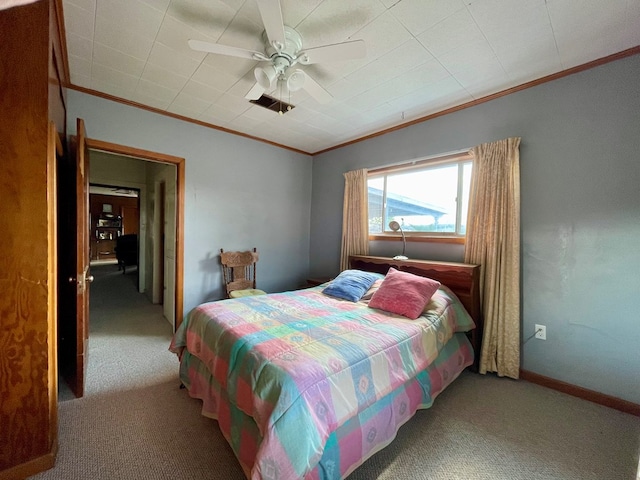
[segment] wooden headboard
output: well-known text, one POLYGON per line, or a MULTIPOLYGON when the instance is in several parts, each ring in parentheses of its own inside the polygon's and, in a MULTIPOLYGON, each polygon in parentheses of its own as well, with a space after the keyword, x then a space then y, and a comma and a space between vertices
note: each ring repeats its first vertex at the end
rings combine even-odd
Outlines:
POLYGON ((480 269, 479 265, 451 262, 445 262, 422 260, 396 260, 386 257, 353 255, 349 257, 351 268, 356 269, 386 274, 391 266, 399 270, 434 279, 451 289, 464 305, 476 324, 476 328, 469 334, 475 353, 476 360, 474 364, 477 368, 481 345, 483 325, 480 301, 479 281, 480 269))

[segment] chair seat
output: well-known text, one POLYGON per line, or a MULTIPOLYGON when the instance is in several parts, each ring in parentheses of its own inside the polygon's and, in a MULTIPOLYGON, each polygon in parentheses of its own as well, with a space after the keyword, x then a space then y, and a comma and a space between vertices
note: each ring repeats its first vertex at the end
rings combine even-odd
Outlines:
POLYGON ((239 290, 231 291, 229 294, 230 298, 238 298, 250 296, 262 295, 266 295, 266 292, 259 289, 246 289, 244 290, 239 290))

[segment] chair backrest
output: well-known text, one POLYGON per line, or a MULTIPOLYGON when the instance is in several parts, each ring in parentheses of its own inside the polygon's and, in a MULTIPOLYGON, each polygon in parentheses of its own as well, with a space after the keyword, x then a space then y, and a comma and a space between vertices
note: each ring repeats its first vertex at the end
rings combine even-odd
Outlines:
POLYGON ((259 258, 255 247, 252 251, 240 251, 226 252, 222 249, 220 249, 223 274, 223 278, 225 285, 227 299, 231 292, 237 290, 256 289, 256 264, 259 258))
POLYGON ((132 265, 136 265, 138 262, 138 238, 137 234, 125 234, 117 237, 115 250, 117 259, 121 264, 132 265))
POLYGON ((134 250, 137 251, 137 234, 125 234, 117 237, 116 242, 116 248, 121 248, 119 249, 130 251, 134 250))

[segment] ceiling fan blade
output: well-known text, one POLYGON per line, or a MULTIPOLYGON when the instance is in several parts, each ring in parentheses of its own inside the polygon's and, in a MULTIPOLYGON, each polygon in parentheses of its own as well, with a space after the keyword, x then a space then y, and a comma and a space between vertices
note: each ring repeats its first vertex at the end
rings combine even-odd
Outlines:
POLYGON ((301 88, 308 92, 318 103, 324 104, 329 103, 333 100, 333 96, 310 76, 306 75, 305 81, 301 88))
POLYGON ((191 49, 204 52, 224 55, 255 60, 269 60, 263 53, 255 51, 214 43, 190 39, 188 43, 191 49))
POLYGON ((280 2, 279 0, 256 0, 267 36, 271 44, 278 50, 285 46, 285 37, 284 24, 280 2))
POLYGON ((298 56, 298 61, 304 65, 327 62, 348 60, 362 58, 366 56, 366 46, 364 40, 356 40, 313 48, 302 51, 298 56))
POLYGON ((251 100, 256 100, 262 96, 265 91, 265 90, 257 81, 245 96, 246 99, 251 100))

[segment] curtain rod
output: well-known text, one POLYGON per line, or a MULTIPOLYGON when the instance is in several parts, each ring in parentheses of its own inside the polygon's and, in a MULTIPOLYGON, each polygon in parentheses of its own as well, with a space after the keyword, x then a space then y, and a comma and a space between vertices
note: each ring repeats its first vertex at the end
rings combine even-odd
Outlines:
POLYGON ((424 157, 421 157, 409 160, 405 160, 370 169, 368 169, 368 174, 382 173, 386 171, 390 171, 396 169, 410 168, 422 164, 428 164, 434 162, 447 160, 451 158, 459 157, 465 155, 471 156, 470 152, 471 148, 465 148, 467 149, 462 149, 445 153, 432 155, 424 157))

